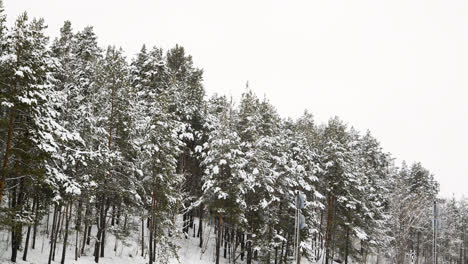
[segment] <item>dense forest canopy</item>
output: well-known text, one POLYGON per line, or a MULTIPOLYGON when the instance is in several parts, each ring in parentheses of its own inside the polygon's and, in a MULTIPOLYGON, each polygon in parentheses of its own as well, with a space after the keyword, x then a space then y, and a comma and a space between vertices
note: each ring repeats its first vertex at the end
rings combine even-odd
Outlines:
POLYGON ((290 263, 295 246, 295 219, 297 190, 308 200, 301 211, 300 256, 310 260, 368 262, 390 261, 407 264, 411 252, 419 263, 433 262, 433 206, 437 202, 439 219, 437 238, 439 260, 446 262, 468 263, 465 251, 468 239, 465 235, 468 218, 467 203, 463 200, 437 198, 439 187, 432 174, 419 163, 396 165, 391 154, 383 151, 377 139, 369 132, 359 132, 336 116, 324 124, 317 124, 309 112, 294 120, 280 116, 268 99, 259 97, 247 87, 238 104, 225 95, 206 95, 203 85, 203 73, 183 47, 178 45, 168 50, 143 45, 136 57, 126 58, 123 50, 113 46, 101 48, 92 27, 74 29, 71 22, 66 21, 60 31, 60 36, 52 41, 44 33, 44 19, 30 19, 26 13, 19 16, 12 27, 7 27, 3 7, 0 12, 0 156, 2 160, 0 180, 0 224, 2 231, 11 233, 11 261, 16 261, 19 252, 26 261, 29 248, 35 249, 38 230, 46 231, 50 245, 49 263, 58 256, 64 262, 67 247, 75 247, 75 259, 79 259, 85 248, 93 247, 95 262, 104 256, 106 236, 111 234, 123 242, 133 236, 141 237, 141 252, 150 262, 166 263, 177 255, 178 246, 173 239, 187 234, 197 221, 201 248, 204 242, 203 221, 216 228, 216 264, 229 243, 235 262, 290 263), (175 224, 179 214, 183 219, 182 231, 175 224))

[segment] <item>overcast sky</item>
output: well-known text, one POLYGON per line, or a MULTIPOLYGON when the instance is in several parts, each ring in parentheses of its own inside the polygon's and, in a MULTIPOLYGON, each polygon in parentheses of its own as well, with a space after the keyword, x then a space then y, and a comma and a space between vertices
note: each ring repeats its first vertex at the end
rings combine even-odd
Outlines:
POLYGON ((390 152, 400 160, 419 161, 432 172, 440 183, 442 196, 468 196, 468 105, 468 0, 434 1, 429 0, 309 1, 294 1, 252 0, 220 1, 136 0, 132 1, 90 0, 71 1, 59 0, 3 0, 11 23, 24 9, 32 16, 45 18, 50 36, 56 37, 65 20, 71 20, 74 30, 80 30, 87 25, 93 25, 101 46, 114 45, 121 46, 131 55, 136 54, 144 43, 150 46, 156 45, 167 49, 179 42, 193 56, 196 66, 204 69, 205 86, 209 95, 215 92, 239 98, 248 80, 252 89, 262 98, 265 94, 283 116, 299 117, 308 108, 320 123, 336 115, 363 132, 368 129, 380 140, 385 151, 390 152))

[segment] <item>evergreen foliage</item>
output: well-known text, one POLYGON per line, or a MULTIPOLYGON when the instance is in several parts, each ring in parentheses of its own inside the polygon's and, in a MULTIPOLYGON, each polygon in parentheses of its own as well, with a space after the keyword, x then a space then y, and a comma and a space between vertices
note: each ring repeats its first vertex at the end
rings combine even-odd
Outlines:
POLYGON ((0 227, 11 234, 11 261, 15 262, 20 249, 26 261, 29 246, 34 248, 37 229, 42 227, 46 215, 52 224, 47 229, 50 246, 49 263, 55 261, 57 241, 62 245, 61 263, 65 262, 66 248, 75 245, 75 260, 79 259, 85 248, 93 248, 95 262, 105 255, 106 234, 111 233, 123 243, 135 235, 141 238, 141 254, 151 262, 166 263, 177 256, 178 246, 174 239, 189 235, 189 229, 194 228, 194 218, 198 218, 200 247, 204 244, 202 226, 210 225, 216 228, 216 264, 222 259, 221 248, 229 248, 233 262, 292 263, 293 247, 300 247, 300 256, 312 261, 323 259, 325 263, 340 262, 378 262, 382 259, 397 263, 409 263, 408 252, 414 252, 418 263, 432 262, 432 221, 434 200, 439 204, 439 258, 445 262, 466 263, 468 207, 465 200, 437 198, 438 184, 431 173, 419 163, 397 166, 390 154, 383 151, 378 140, 368 132, 362 134, 335 116, 325 124, 316 124, 312 115, 306 111, 299 119, 282 118, 266 98, 260 99, 247 87, 238 104, 225 96, 214 95, 207 99, 203 85, 203 70, 196 67, 184 48, 178 45, 167 51, 157 47, 149 49, 144 45, 139 53, 128 61, 122 49, 110 46, 106 49, 100 48, 92 26, 75 33, 70 22, 66 21, 60 31, 60 36, 49 45, 43 19, 29 19, 26 13, 20 15, 12 27, 7 27, 3 6, 0 6, 0 156, 2 161, 0 175, 0 227), (295 221, 297 192, 308 198, 301 212, 305 221, 300 233, 300 244, 296 246, 295 221), (179 214, 183 219, 182 233, 176 227, 179 214), (69 233, 74 235, 75 241, 69 241, 69 233))

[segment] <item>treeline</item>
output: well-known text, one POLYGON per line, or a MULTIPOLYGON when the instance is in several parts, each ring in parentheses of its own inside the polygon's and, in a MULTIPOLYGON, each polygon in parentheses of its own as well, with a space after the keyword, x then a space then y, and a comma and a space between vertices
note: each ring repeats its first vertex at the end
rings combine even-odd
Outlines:
POLYGON ((169 50, 143 47, 131 61, 124 56, 124 51, 115 47, 101 48, 91 26, 75 32, 70 22, 65 22, 58 37, 50 44, 44 31, 46 27, 42 19, 29 20, 26 13, 20 15, 11 29, 6 26, 6 17, 2 7, 0 19, 0 154, 2 161, 0 184, 1 228, 11 234, 11 261, 15 262, 21 249, 23 261, 27 259, 28 248, 35 248, 39 230, 46 232, 49 239, 49 263, 57 258, 64 264, 67 247, 74 247, 74 259, 80 258, 86 248, 93 247, 95 262, 105 255, 105 242, 109 232, 120 241, 140 236, 141 256, 147 256, 149 262, 166 263, 177 254, 178 245, 173 240, 197 224, 200 247, 205 246, 203 221, 213 224, 216 231, 216 263, 228 252, 232 262, 290 263, 295 241, 295 197, 298 190, 308 198, 302 211, 306 225, 301 231, 301 256, 311 260, 323 258, 326 264, 336 261, 375 262, 389 260, 399 263, 409 262, 412 252, 419 263, 431 262, 433 254, 433 201, 441 203, 438 242, 439 258, 449 262, 468 263, 466 256, 466 202, 437 200, 438 186, 431 173, 419 164, 395 166, 390 154, 383 152, 379 143, 369 132, 362 134, 335 117, 324 124, 317 124, 308 112, 296 120, 281 117, 267 99, 260 99, 248 88, 237 105, 225 96, 214 95, 207 100, 202 83, 203 73, 179 45, 169 50), (182 231, 175 226, 179 214, 184 220, 182 231))

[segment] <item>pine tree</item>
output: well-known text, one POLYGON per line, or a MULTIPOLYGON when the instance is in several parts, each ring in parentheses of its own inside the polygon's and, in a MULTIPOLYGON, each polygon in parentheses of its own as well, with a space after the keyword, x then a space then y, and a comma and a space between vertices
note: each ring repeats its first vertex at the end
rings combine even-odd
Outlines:
POLYGON ((203 147, 204 155, 204 159, 202 164, 205 168, 203 179, 203 202, 208 208, 212 215, 216 220, 217 225, 216 254, 216 263, 220 262, 220 247, 223 230, 223 223, 228 223, 233 226, 245 224, 247 220, 244 213, 246 208, 246 203, 244 196, 248 187, 249 180, 245 170, 246 161, 245 154, 240 148, 241 140, 238 134, 234 131, 235 123, 235 114, 229 102, 224 97, 218 98, 215 97, 210 100, 209 113, 206 125, 209 132, 207 144, 203 147))
POLYGON ((147 57, 144 47, 136 60, 132 64, 132 78, 135 89, 135 93, 137 100, 134 105, 134 111, 136 130, 136 134, 133 142, 139 151, 137 167, 138 175, 142 182, 138 192, 142 199, 143 205, 147 212, 149 227, 149 259, 151 264, 156 260, 162 263, 168 262, 170 257, 176 255, 176 248, 170 236, 174 235, 175 229, 175 216, 180 208, 181 197, 180 192, 180 187, 182 179, 176 172, 178 154, 179 156, 184 145, 180 136, 184 127, 175 114, 171 109, 175 88, 172 84, 163 81, 167 72, 160 49, 154 48, 147 57), (162 253, 156 258, 155 248, 158 245, 162 253))

